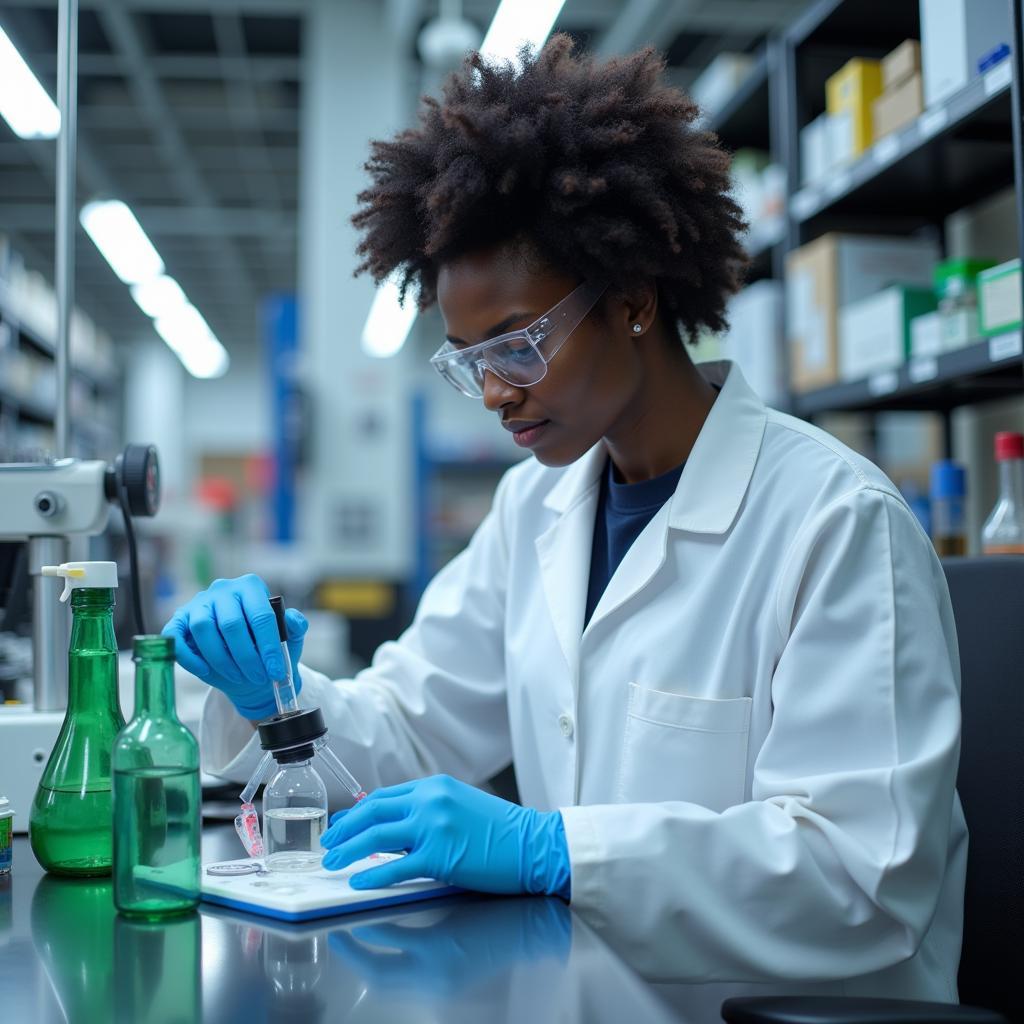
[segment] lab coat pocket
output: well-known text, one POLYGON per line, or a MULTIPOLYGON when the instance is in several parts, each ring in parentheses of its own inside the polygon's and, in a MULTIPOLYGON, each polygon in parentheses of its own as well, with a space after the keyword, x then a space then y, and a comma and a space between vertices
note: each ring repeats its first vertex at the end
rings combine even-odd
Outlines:
POLYGON ((718 812, 743 801, 751 705, 751 698, 715 699, 693 697, 651 689, 630 682, 625 731, 616 792, 618 802, 688 801, 718 812))

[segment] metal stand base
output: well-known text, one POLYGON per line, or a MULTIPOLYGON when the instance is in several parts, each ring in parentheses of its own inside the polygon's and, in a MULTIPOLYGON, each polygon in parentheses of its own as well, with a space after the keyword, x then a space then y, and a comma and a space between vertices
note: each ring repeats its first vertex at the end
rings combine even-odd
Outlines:
POLYGON ((64 719, 64 712, 39 712, 29 705, 12 707, 0 707, 0 794, 7 797, 14 812, 14 833, 28 833, 29 813, 44 769, 64 719))

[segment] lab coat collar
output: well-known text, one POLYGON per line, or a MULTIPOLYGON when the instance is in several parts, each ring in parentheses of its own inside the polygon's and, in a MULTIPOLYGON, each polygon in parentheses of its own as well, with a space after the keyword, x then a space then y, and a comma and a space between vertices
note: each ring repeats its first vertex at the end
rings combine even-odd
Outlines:
MULTIPOLYGON (((724 534, 733 523, 750 482, 766 425, 766 407, 749 385, 736 365, 726 360, 698 364, 698 369, 709 382, 720 386, 721 390, 696 440, 671 501, 668 526, 697 533, 724 534)), ((565 471, 545 499, 544 505, 561 515, 590 493, 604 468, 608 453, 603 442, 599 442, 565 471)))

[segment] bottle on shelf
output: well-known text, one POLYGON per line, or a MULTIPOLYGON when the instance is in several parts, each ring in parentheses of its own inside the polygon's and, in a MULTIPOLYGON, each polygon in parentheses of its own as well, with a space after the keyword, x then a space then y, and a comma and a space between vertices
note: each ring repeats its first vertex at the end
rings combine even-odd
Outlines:
POLYGON ((116 735, 125 725, 118 701, 117 650, 113 626, 114 589, 118 586, 115 562, 73 562, 42 568, 42 574, 66 579, 61 601, 71 597, 72 621, 68 669, 68 705, 62 727, 45 768, 30 813, 29 830, 32 850, 43 869, 58 874, 77 876, 110 875, 112 860, 112 788, 111 755, 116 735))
POLYGON ((966 472, 963 466, 951 460, 942 460, 932 465, 930 493, 931 501, 931 526, 933 543, 940 557, 967 555, 967 539, 965 509, 966 487, 966 472))
POLYGON ((982 534, 982 550, 984 554, 1024 554, 1024 434, 1012 432, 1000 432, 995 435, 995 457, 998 464, 1000 493, 995 506, 983 525, 982 534))
POLYGON ((154 918, 190 911, 199 904, 201 804, 197 739, 177 718, 174 691, 174 640, 164 636, 135 636, 132 655, 136 665, 134 717, 116 738, 113 751, 114 877, 114 902, 121 914, 154 918))

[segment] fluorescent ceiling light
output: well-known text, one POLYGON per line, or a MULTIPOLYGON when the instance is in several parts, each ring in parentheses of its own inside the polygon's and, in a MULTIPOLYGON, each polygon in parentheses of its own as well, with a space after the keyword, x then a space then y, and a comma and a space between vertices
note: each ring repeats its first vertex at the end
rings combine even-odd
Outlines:
POLYGON ((539 49, 546 40, 566 0, 502 0, 480 48, 482 54, 491 60, 514 59, 523 43, 528 43, 535 49, 539 49))
POLYGON ((198 310, 192 304, 187 304, 174 312, 156 319, 154 323, 155 329, 179 358, 189 373, 200 378, 220 377, 229 367, 228 353, 214 335, 198 310))
POLYGON ((128 206, 119 200, 90 202, 81 209, 80 218, 82 225, 118 277, 126 284, 131 285, 152 280, 164 272, 163 261, 128 206))
POLYGON ((392 356, 402 348, 417 316, 417 308, 413 296, 407 292, 404 306, 399 303, 399 287, 394 275, 379 287, 362 332, 362 348, 369 355, 381 358, 392 356))
POLYGON ((0 27, 0 113, 17 135, 22 138, 54 138, 60 133, 60 114, 58 108, 29 68, 5 32, 0 27))
POLYGON ((133 299, 146 315, 154 319, 170 315, 189 304, 187 297, 175 279, 165 274, 132 286, 130 290, 133 299))

